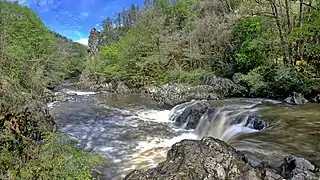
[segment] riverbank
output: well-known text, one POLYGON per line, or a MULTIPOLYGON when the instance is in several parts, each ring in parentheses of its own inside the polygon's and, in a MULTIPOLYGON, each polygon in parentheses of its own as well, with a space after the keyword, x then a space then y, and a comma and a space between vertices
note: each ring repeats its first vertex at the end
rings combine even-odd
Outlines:
MULTIPOLYGON (((236 77, 237 75, 232 80, 225 78, 221 78, 213 75, 200 77, 198 78, 199 84, 195 84, 175 83, 173 82, 162 85, 147 85, 136 88, 130 87, 127 82, 116 81, 108 78, 103 75, 94 75, 87 72, 82 74, 79 82, 75 84, 77 87, 95 91, 108 91, 108 92, 125 94, 130 93, 142 93, 157 101, 161 107, 171 108, 178 104, 189 101, 193 99, 198 100, 219 100, 229 98, 237 98, 241 97, 252 98, 268 98, 283 101, 292 105, 302 105, 308 102, 319 103, 320 89, 312 90, 313 87, 317 87, 317 84, 310 87, 310 93, 303 94, 292 91, 285 92, 282 94, 271 92, 267 95, 263 93, 259 94, 253 93, 251 89, 244 83, 239 80, 240 77, 236 77), (308 97, 307 100, 304 96, 308 97)), ((276 83, 271 86, 278 86, 276 83)))

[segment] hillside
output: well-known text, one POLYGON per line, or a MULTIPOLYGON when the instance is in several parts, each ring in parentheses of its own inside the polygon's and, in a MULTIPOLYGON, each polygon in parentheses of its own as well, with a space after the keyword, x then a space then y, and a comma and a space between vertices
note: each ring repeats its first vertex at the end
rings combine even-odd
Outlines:
MULTIPOLYGON (((121 81, 131 88, 138 88, 150 85, 162 85, 168 83, 201 84, 200 79, 205 76, 215 76, 233 79, 248 90, 245 96, 256 97, 285 98, 293 92, 300 92, 310 99, 319 93, 320 61, 320 53, 319 34, 320 30, 319 1, 313 0, 309 2, 284 0, 280 1, 262 0, 258 1, 214 0, 179 0, 173 1, 155 0, 153 1, 146 1, 143 7, 132 6, 127 10, 117 13, 114 18, 108 18, 104 20, 102 29, 99 36, 99 51, 92 60, 90 60, 86 68, 91 74, 92 78, 107 79, 104 83, 121 81)), ((94 44, 89 44, 89 48, 95 49, 94 44)), ((91 42, 95 41, 91 37, 91 42)))
POLYGON ((49 113, 45 103, 50 101, 50 94, 47 89, 56 86, 63 80, 79 75, 83 67, 86 56, 86 48, 78 43, 74 43, 62 36, 49 30, 41 21, 37 14, 27 7, 23 7, 16 3, 1 1, 0 4, 0 31, 0 133, 0 179, 44 179, 77 178, 81 179, 91 177, 91 173, 95 168, 96 164, 100 162, 99 157, 90 153, 77 149, 74 142, 60 141, 63 136, 56 132, 56 125, 49 113), (76 172, 80 169, 81 173, 76 172), (73 155, 72 159, 68 158, 73 155), (87 165, 83 165, 85 161, 87 165))

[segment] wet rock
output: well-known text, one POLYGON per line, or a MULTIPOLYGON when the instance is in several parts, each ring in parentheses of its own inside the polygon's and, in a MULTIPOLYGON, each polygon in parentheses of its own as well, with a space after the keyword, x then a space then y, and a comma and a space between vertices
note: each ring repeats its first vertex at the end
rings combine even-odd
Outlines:
POLYGON ((192 86, 180 84, 167 84, 159 88, 152 88, 153 92, 148 92, 151 94, 152 98, 158 102, 161 107, 170 108, 174 107, 175 105, 193 100, 214 100, 221 99, 222 97, 218 95, 213 87, 208 85, 204 85, 192 86))
POLYGON ((316 103, 320 103, 320 94, 317 95, 317 96, 312 99, 312 102, 316 103))
POLYGON ((181 127, 185 125, 185 128, 188 129, 195 129, 197 126, 199 122, 199 121, 203 115, 208 109, 211 106, 206 102, 198 101, 200 102, 197 102, 191 106, 186 107, 181 114, 180 114, 173 119, 175 125, 181 127))
POLYGON ((149 179, 173 179, 196 180, 209 179, 224 180, 228 179, 233 180, 256 180, 261 179, 261 172, 258 170, 250 166, 246 161, 243 154, 239 152, 224 142, 214 138, 209 137, 201 140, 202 141, 190 140, 184 140, 178 143, 174 144, 168 153, 166 161, 159 164, 156 168, 144 171, 142 170, 137 170, 132 172, 124 178, 128 180, 149 179))
POLYGON ((302 105, 307 103, 308 101, 299 93, 294 92, 292 96, 287 97, 284 101, 285 103, 293 105, 302 105))
POLYGON ((147 170, 134 170, 123 179, 127 180, 168 179, 201 180, 205 179, 226 180, 278 180, 282 179, 301 180, 311 180, 319 178, 315 167, 308 161, 304 159, 291 156, 286 157, 283 162, 279 167, 272 167, 267 163, 262 163, 258 166, 252 166, 248 161, 244 154, 236 150, 224 142, 212 137, 208 137, 199 141, 195 140, 183 140, 173 145, 167 155, 167 159, 155 168, 147 170))
POLYGON ((292 156, 288 156, 284 158, 284 162, 281 167, 281 174, 284 178, 289 179, 299 180, 300 179, 302 180, 309 179, 311 180, 315 178, 315 174, 313 173, 315 170, 315 166, 311 164, 308 160, 305 159, 292 156))
POLYGON ((268 127, 269 127, 269 123, 266 122, 262 120, 258 117, 254 115, 250 115, 247 119, 245 126, 256 130, 260 130, 259 131, 264 129, 268 127))

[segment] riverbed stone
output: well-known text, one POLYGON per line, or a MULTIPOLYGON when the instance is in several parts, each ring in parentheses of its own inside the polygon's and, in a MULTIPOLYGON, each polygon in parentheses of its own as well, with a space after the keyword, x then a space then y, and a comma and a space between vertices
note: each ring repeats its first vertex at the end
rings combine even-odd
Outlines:
POLYGON ((259 117, 255 115, 249 115, 246 121, 246 122, 245 126, 250 128, 253 129, 261 131, 262 130, 268 127, 269 127, 269 123, 263 120, 259 117))
POLYGON ((284 102, 291 105, 302 105, 307 103, 309 101, 305 99, 302 94, 294 92, 293 94, 285 99, 284 102))
POLYGON ((173 117, 174 123, 175 125, 181 127, 185 125, 185 127, 187 130, 196 128, 200 120, 203 115, 208 109, 210 106, 210 104, 206 102, 202 101, 197 101, 199 102, 196 102, 192 105, 185 108, 182 113, 177 116, 174 119, 173 117))

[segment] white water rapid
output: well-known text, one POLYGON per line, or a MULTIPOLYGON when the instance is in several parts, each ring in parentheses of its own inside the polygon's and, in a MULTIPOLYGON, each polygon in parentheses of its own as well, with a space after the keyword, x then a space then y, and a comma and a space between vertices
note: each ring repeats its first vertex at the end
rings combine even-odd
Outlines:
POLYGON ((60 130, 78 140, 84 148, 97 152, 113 161, 103 169, 104 174, 103 179, 120 179, 135 168, 148 168, 155 167, 157 164, 165 159, 168 149, 175 143, 185 139, 201 139, 206 136, 212 136, 220 139, 232 144, 237 141, 239 135, 257 132, 258 130, 252 129, 247 122, 249 115, 258 114, 258 106, 263 100, 247 101, 238 101, 242 103, 228 103, 213 105, 214 109, 208 109, 199 120, 195 129, 186 130, 184 126, 175 127, 175 119, 183 113, 185 109, 192 106, 200 101, 192 101, 178 105, 171 110, 161 110, 140 105, 136 105, 137 102, 144 102, 141 99, 127 100, 119 102, 121 106, 111 105, 116 101, 121 100, 109 96, 108 93, 100 92, 86 92, 74 90, 63 90, 66 94, 75 97, 76 100, 48 104, 60 130))

